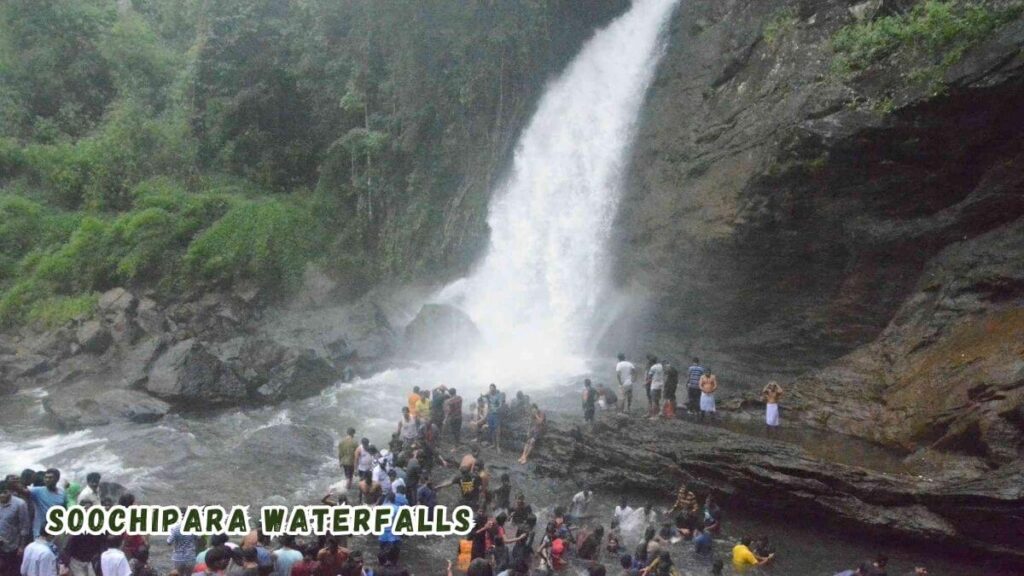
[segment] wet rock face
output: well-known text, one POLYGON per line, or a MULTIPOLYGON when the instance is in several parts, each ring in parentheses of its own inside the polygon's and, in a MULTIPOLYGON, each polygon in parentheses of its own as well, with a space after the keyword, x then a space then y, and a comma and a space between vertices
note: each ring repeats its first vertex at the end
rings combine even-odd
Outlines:
POLYGON ((436 360, 452 359, 478 346, 481 340, 481 333, 473 321, 462 311, 452 306, 435 304, 428 304, 423 306, 410 324, 406 327, 403 351, 408 357, 436 360))
MULTIPOLYGON (((1006 244, 1024 218, 1024 138, 1016 127, 1024 124, 1024 22, 1001 27, 945 73, 946 90, 939 96, 907 80, 907 69, 877 69, 852 80, 836 81, 829 71, 832 35, 855 18, 845 1, 759 2, 683 2, 671 27, 668 47, 642 116, 616 230, 617 278, 621 288, 642 302, 604 344, 610 353, 622 349, 672 358, 699 355, 731 389, 758 390, 770 377, 801 378, 796 387, 806 392, 806 423, 915 448, 928 447, 1005 462, 1022 454, 1018 421, 1021 351, 1006 343, 1020 340, 1015 310, 1024 307, 1018 248, 1006 244), (956 347, 967 348, 965 361, 951 360, 956 347), (785 22, 768 36, 765 26, 785 22), (639 339, 614 341, 622 333, 639 339)), ((899 3, 883 2, 862 6, 861 19, 891 12, 899 3)))
POLYGON ((618 278, 623 286, 646 296, 638 352, 700 354, 745 382, 759 381, 767 373, 797 374, 809 367, 819 367, 878 336, 913 290, 927 262, 945 246, 986 233, 1024 215, 1021 199, 1022 163, 1017 160, 1022 138, 1013 127, 1024 121, 1021 63, 1012 58, 1024 40, 1024 28, 1017 27, 975 49, 946 77, 951 89, 939 98, 915 91, 898 68, 846 83, 829 81, 830 39, 836 29, 853 20, 846 2, 785 2, 683 2, 670 30, 669 46, 643 113, 617 229, 618 278), (891 113, 855 102, 888 94, 897 109, 891 113), (788 9, 794 10, 787 26, 767 39, 764 29, 788 9))
POLYGON ((800 419, 811 425, 825 425, 909 450, 932 449, 985 460, 989 466, 1002 466, 1024 457, 1024 423, 1020 418, 1024 395, 1024 310, 1017 295, 1024 287, 1024 256, 1024 221, 1017 221, 989 233, 948 247, 929 263, 917 288, 876 342, 837 361, 834 365, 806 376, 793 385, 794 400, 800 419))
POLYGON ((1024 468, 1018 463, 968 480, 955 471, 930 478, 879 472, 822 461, 794 445, 737 434, 720 428, 694 424, 687 421, 651 421, 617 416, 599 418, 593 432, 558 419, 549 419, 549 429, 531 460, 536 471, 553 479, 608 490, 649 491, 669 499, 683 483, 699 493, 712 492, 719 500, 763 510, 773 514, 798 514, 803 521, 823 521, 837 527, 893 540, 916 541, 985 553, 987 559, 998 558, 1014 565, 1024 565, 1024 552, 1012 543, 1012 535, 1024 530, 1024 521, 1019 514, 1024 498, 1024 468), (985 522, 995 522, 989 528, 981 529, 985 522))
POLYGON ((66 394, 61 394, 46 398, 43 404, 45 410, 58 428, 68 430, 108 424, 116 420, 126 420, 137 423, 150 423, 158 421, 170 411, 170 404, 140 391, 114 389, 91 396, 72 391, 66 394))
POLYGON ((193 409, 201 409, 212 405, 243 402, 247 399, 248 393, 247 384, 216 356, 206 349, 204 345, 192 338, 178 343, 171 347, 154 363, 145 386, 146 390, 157 397, 173 402, 187 404, 193 409))

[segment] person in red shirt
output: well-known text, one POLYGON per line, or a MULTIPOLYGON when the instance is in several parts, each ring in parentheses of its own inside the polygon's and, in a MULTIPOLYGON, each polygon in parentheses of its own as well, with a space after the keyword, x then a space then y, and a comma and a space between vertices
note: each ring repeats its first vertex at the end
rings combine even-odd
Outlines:
POLYGON ((304 558, 299 562, 292 565, 291 572, 291 576, 315 576, 319 571, 319 564, 316 560, 319 551, 313 546, 309 546, 300 548, 304 558))

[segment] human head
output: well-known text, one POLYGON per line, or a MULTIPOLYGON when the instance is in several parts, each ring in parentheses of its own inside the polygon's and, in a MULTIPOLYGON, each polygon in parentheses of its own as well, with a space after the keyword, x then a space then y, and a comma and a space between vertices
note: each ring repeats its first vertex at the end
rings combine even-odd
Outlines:
POLYGON ((360 441, 360 445, 365 448, 369 448, 369 442, 368 438, 363 437, 360 441))
POLYGON ((652 355, 651 354, 650 359, 651 364, 654 364, 658 363, 658 359, 656 356, 652 355))
POLYGON ((407 406, 403 406, 401 409, 404 418, 408 418, 410 414, 410 410, 407 406))
POLYGON ((495 521, 499 526, 503 526, 507 522, 507 518, 508 518, 506 513, 503 512, 496 516, 495 521))
POLYGON ((448 391, 450 397, 455 397, 457 394, 455 387, 451 388, 448 391))
POLYGON ((501 482, 504 486, 510 484, 510 477, 508 473, 502 473, 500 477, 501 482))
POLYGON ((226 534, 216 534, 211 537, 210 542, 210 546, 212 547, 223 546, 230 540, 226 534))
POLYGON ((497 388, 495 384, 493 383, 492 382, 489 386, 489 392, 491 393, 495 393, 497 392, 497 388))
POLYGON ((90 472, 86 477, 86 482, 89 487, 94 491, 98 490, 101 478, 100 473, 96 472, 90 472))
POLYGON ((4 480, 0 482, 0 504, 6 505, 11 499, 11 492, 7 482, 8 481, 4 480))
POLYGON ((8 474, 5 479, 7 484, 8 489, 12 491, 16 491, 21 488, 21 477, 16 474, 8 474))
POLYGON ((123 534, 110 534, 105 537, 106 548, 113 549, 120 548, 123 542, 123 534))
POLYGON ((419 386, 414 386, 413 389, 413 393, 418 394, 416 395, 420 394, 421 390, 419 386))
POLYGON ((588 388, 591 387, 591 380, 588 378, 584 380, 584 386, 588 388))
POLYGON ((493 569, 490 563, 486 560, 482 558, 477 558, 472 561, 467 569, 466 576, 493 576, 493 569))
POLYGON ((148 563, 149 555, 149 546, 142 546, 135 550, 134 559, 140 564, 144 565, 148 563))
POLYGON ((354 435, 356 432, 355 428, 349 427, 346 432, 348 436, 350 436, 354 437, 354 435))
POLYGON ((60 472, 57 468, 52 468, 45 471, 43 480, 46 487, 52 489, 56 488, 58 482, 60 478, 60 472))
POLYGON ((750 546, 752 540, 750 536, 744 536, 740 539, 740 543, 745 546, 750 546))
POLYGON ((588 576, 606 576, 606 569, 604 565, 597 563, 593 563, 588 568, 588 576))
POLYGON ((625 554, 620 559, 620 566, 625 570, 631 569, 633 563, 633 559, 631 555, 625 554))
POLYGON ((129 507, 135 505, 135 495, 129 492, 126 492, 119 497, 118 501, 118 505, 125 507, 129 507))
POLYGON ((218 545, 210 549, 207 553, 205 559, 208 568, 212 571, 221 571, 227 568, 231 561, 233 554, 230 549, 223 545, 218 545))
POLYGON ((697 364, 701 363, 700 362, 699 358, 695 356, 695 357, 692 358, 692 363, 696 365, 697 364))
POLYGON ((623 353, 619 353, 617 356, 618 360, 621 361, 625 361, 626 357, 627 356, 623 353))

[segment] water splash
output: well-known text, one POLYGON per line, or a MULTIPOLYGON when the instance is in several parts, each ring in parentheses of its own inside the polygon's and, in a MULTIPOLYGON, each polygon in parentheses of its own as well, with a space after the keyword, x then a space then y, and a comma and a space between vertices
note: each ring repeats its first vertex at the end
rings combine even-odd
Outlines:
POLYGON ((478 325, 487 339, 480 356, 470 363, 493 374, 498 371, 519 373, 529 380, 548 376, 578 373, 592 340, 588 336, 605 288, 609 259, 607 245, 619 199, 622 174, 638 114, 662 50, 660 36, 677 0, 635 0, 631 9, 591 38, 560 78, 549 86, 517 147, 510 175, 495 195, 489 212, 490 248, 483 262, 471 276, 448 287, 440 296, 461 306, 478 325))

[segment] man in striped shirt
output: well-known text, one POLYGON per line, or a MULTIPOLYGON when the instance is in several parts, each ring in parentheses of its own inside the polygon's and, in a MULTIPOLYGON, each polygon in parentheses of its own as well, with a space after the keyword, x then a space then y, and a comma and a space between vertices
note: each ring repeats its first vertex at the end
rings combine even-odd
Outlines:
POLYGON ((687 386, 688 398, 688 403, 687 410, 691 413, 697 413, 699 410, 699 405, 701 392, 700 387, 700 378, 705 374, 705 369, 700 364, 699 358, 694 357, 691 365, 688 370, 687 386))

